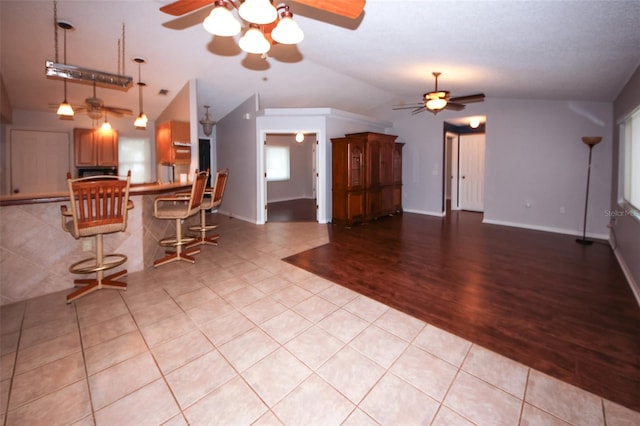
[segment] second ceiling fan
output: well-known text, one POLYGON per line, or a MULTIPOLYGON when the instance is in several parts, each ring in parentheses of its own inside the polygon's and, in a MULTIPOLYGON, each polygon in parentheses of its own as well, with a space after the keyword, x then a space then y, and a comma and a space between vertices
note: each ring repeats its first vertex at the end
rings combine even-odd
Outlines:
POLYGON ((438 77, 442 74, 439 72, 432 72, 435 79, 435 87, 434 91, 424 93, 422 102, 408 105, 399 105, 394 107, 393 110, 412 109, 414 115, 424 111, 429 111, 435 114, 445 109, 460 111, 465 109, 466 104, 484 101, 485 95, 482 93, 454 97, 450 97, 450 91, 438 90, 438 77))

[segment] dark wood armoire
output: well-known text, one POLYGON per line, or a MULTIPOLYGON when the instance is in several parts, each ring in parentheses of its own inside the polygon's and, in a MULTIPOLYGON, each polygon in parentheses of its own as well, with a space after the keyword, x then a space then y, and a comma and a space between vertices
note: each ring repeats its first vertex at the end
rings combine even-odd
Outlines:
POLYGON ((351 225, 358 222, 367 222, 383 216, 402 212, 402 149, 404 144, 395 142, 397 136, 370 132, 346 134, 344 138, 332 138, 332 223, 351 225))

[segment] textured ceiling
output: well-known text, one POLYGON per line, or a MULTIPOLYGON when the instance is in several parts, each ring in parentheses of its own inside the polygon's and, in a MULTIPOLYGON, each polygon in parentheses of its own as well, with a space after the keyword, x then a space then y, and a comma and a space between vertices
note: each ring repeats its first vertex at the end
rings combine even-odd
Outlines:
MULTIPOLYGON (((640 1, 551 1, 479 0, 467 1, 367 0, 363 15, 357 20, 344 19, 290 2, 292 12, 305 33, 305 40, 296 46, 274 46, 266 60, 240 51, 234 39, 210 36, 200 25, 210 7, 176 19, 160 12, 159 7, 168 2, 136 0, 122 1, 62 1, 57 2, 58 19, 70 21, 76 28, 67 34, 67 63, 116 73, 118 68, 118 40, 125 23, 125 73, 137 79, 137 66, 131 59, 139 55, 148 61, 142 67, 142 78, 147 84, 144 94, 145 112, 154 120, 189 79, 198 79, 199 105, 210 104, 212 119, 218 120, 254 93, 259 93, 262 107, 330 107, 366 114, 400 103, 419 102, 421 94, 434 88, 433 71, 442 71, 438 86, 456 96, 481 92, 491 97, 612 101, 640 63, 640 1), (162 89, 169 89, 167 97, 157 94, 162 89)), ((53 1, 0 1, 1 36, 1 72, 14 109, 51 110, 47 105, 59 103, 63 97, 61 81, 44 77, 44 60, 54 59, 53 1)), ((138 110, 138 94, 135 88, 125 92, 98 88, 97 95, 110 105, 138 110)), ((92 93, 89 85, 68 84, 70 103, 79 104, 92 93)), ((59 56, 62 63, 62 36, 59 32, 59 56)))

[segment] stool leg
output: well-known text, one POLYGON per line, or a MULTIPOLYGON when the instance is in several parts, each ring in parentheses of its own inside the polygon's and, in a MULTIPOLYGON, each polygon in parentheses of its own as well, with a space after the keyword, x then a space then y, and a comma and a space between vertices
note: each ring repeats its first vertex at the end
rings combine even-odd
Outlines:
MULTIPOLYGON (((122 270, 110 275, 106 276, 104 274, 105 269, 99 269, 96 273, 96 278, 80 279, 74 280, 74 285, 82 287, 67 295, 67 303, 68 303, 94 291, 104 288, 110 288, 122 290, 126 290, 128 284, 114 280, 127 275, 127 270, 122 270)), ((103 234, 98 234, 95 236, 96 258, 96 266, 104 266, 103 238, 103 234)))
POLYGON ((191 256, 200 252, 199 248, 186 249, 183 253, 182 245, 184 245, 182 237, 182 231, 181 226, 180 219, 176 219, 176 242, 177 242, 175 251, 167 252, 167 255, 164 257, 155 261, 153 265, 155 267, 159 266, 175 261, 180 261, 178 260, 186 261, 191 263, 195 263, 195 258, 191 256))

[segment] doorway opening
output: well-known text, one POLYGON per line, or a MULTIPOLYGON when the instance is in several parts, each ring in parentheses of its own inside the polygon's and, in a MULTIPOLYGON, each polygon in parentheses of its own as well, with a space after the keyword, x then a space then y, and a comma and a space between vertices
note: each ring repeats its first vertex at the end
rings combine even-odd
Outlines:
POLYGON ((443 187, 442 210, 445 217, 450 211, 461 210, 484 213, 484 194, 486 131, 486 116, 474 116, 444 122, 443 139, 443 187))
POLYGON ((268 133, 265 138, 266 218, 266 222, 317 222, 316 165, 316 133, 306 133, 300 142, 296 140, 296 134, 291 134, 268 133))

